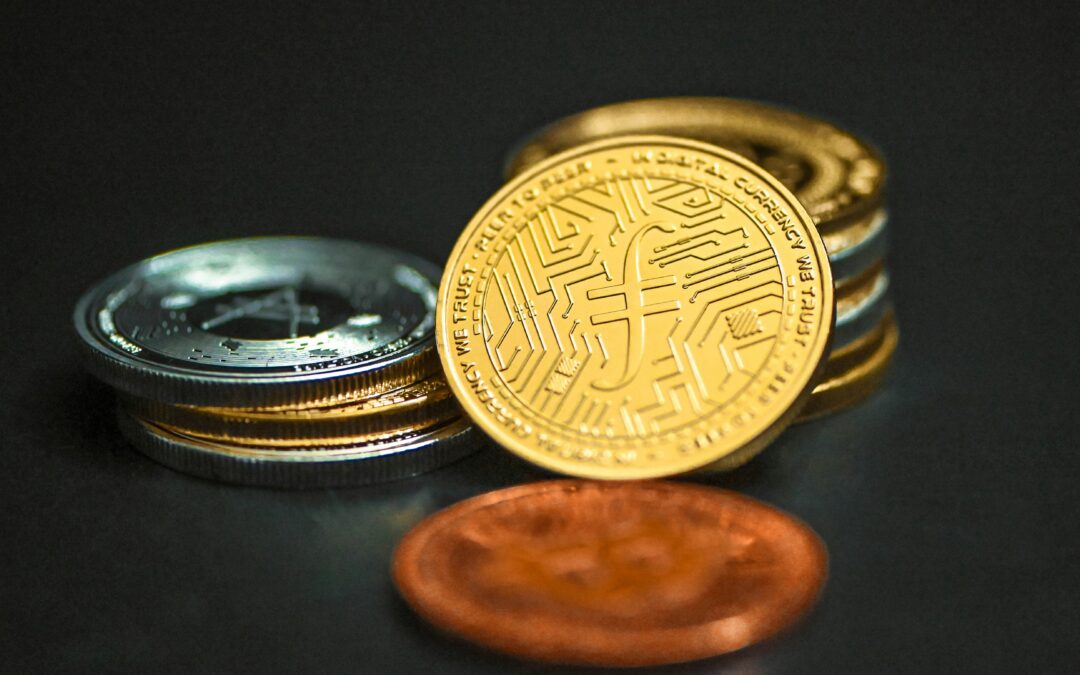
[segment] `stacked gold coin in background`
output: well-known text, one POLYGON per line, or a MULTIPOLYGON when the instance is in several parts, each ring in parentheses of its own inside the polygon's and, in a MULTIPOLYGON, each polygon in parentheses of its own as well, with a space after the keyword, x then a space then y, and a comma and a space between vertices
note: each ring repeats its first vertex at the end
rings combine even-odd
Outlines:
MULTIPOLYGON (((449 313, 478 322, 470 331, 459 326, 440 348, 468 354, 470 335, 481 335, 483 308, 469 295, 478 270, 470 261, 458 275, 443 271, 443 282, 464 285, 437 307, 439 268, 403 252, 369 244, 298 237, 245 239, 196 246, 159 255, 122 270, 89 291, 76 308, 75 324, 87 348, 89 369, 121 392, 121 428, 137 447, 164 464, 202 476, 231 482, 286 487, 332 487, 399 478, 437 467, 480 447, 458 399, 482 405, 468 416, 501 415, 480 375, 467 369, 468 387, 446 380, 459 369, 437 361, 434 325, 449 313)), ((806 227, 816 228, 835 283, 835 325, 823 327, 831 350, 799 419, 808 419, 853 406, 882 383, 899 340, 885 260, 888 225, 883 196, 886 170, 883 160, 867 143, 825 122, 759 103, 717 98, 673 98, 626 102, 588 110, 547 125, 510 154, 504 173, 509 183, 492 198, 496 200, 534 165, 565 151, 554 167, 588 144, 621 136, 696 144, 706 154, 718 147, 750 160, 751 183, 766 182, 790 190, 803 206, 806 227)), ((725 252, 724 273, 737 283, 760 271, 759 260, 737 248, 725 252)), ((545 392, 558 394, 577 370, 573 357, 553 364, 545 392)), ((527 293, 505 308, 507 322, 535 320, 539 311, 527 293)), ((734 339, 746 338, 756 319, 749 310, 724 317, 734 339)), ((772 437, 766 433, 726 459, 728 469, 747 459, 772 437)), ((540 342, 541 360, 564 348, 540 342)), ((468 260, 479 261, 488 239, 481 239, 468 260)), ((568 351, 575 352, 574 326, 567 331, 568 351)), ((594 334, 606 364, 609 355, 599 333, 594 334)), ((754 195, 762 185, 743 185, 740 189, 754 195)), ((590 439, 573 452, 592 453, 590 439)), ((535 348, 527 332, 522 350, 535 348)), ((679 473, 675 464, 656 475, 679 473)), ((592 349, 582 331, 582 349, 592 349)), ((591 289, 599 299, 609 290, 591 289)))
POLYGON ((503 175, 508 179, 552 155, 595 140, 631 134, 651 134, 682 137, 708 142, 741 154, 764 168, 792 190, 812 216, 825 243, 836 284, 836 326, 827 367, 799 419, 810 419, 855 405, 874 392, 884 379, 898 342, 898 330, 889 294, 889 277, 885 262, 888 219, 883 197, 886 169, 883 159, 865 142, 827 122, 760 103, 720 98, 670 98, 638 100, 599 107, 562 119, 543 128, 510 153, 503 175))

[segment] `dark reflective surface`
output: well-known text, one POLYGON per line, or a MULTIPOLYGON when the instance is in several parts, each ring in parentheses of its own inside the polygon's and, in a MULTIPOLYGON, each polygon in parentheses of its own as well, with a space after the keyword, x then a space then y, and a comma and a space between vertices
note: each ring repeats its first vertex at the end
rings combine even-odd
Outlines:
POLYGON ((734 474, 699 481, 742 491, 796 514, 817 530, 830 548, 831 576, 822 601, 805 622, 780 638, 738 654, 663 672, 1060 672, 1076 661, 1076 488, 1074 259, 1076 240, 1075 92, 1073 20, 1046 5, 1026 10, 901 5, 859 13, 850 8, 677 6, 656 2, 625 11, 506 7, 298 9, 269 17, 88 8, 83 16, 36 8, 3 20, 6 162, 2 186, 3 376, 0 380, 0 537, 0 655, 8 670, 423 672, 548 672, 544 667, 507 660, 441 636, 415 619, 392 591, 387 568, 397 539, 425 514, 476 493, 548 476, 493 448, 417 480, 348 491, 293 493, 219 485, 173 473, 129 449, 116 432, 109 392, 78 370, 69 312, 79 294, 94 281, 149 254, 191 243, 245 235, 299 233, 376 241, 443 262, 461 227, 498 185, 500 163, 510 144, 539 124, 591 105, 643 95, 715 94, 774 100, 832 119, 873 139, 890 160, 893 289, 903 337, 888 388, 856 411, 792 429, 769 450, 734 474))

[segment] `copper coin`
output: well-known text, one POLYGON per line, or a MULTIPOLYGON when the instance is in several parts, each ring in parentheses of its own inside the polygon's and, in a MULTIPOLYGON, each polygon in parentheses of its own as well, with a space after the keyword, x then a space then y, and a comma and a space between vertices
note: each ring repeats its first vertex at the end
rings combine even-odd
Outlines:
POLYGON ((827 575, 827 552, 811 528, 775 508, 736 493, 697 485, 659 482, 616 483, 560 480, 511 487, 463 501, 427 518, 405 536, 394 555, 393 576, 400 593, 419 614, 442 629, 495 650, 530 659, 569 664, 604 666, 644 666, 695 660, 736 650, 774 635, 806 612, 818 596, 827 575))

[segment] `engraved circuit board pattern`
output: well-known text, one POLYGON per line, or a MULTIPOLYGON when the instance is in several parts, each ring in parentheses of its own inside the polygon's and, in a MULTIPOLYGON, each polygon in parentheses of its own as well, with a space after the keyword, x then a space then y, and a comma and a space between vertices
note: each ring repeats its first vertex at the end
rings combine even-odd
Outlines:
POLYGON ((508 395, 520 405, 571 431, 598 438, 643 438, 682 427, 731 402, 754 379, 773 349, 784 315, 784 277, 772 245, 747 197, 676 178, 626 175, 574 189, 535 212, 505 244, 485 281, 482 320, 482 342, 508 395))

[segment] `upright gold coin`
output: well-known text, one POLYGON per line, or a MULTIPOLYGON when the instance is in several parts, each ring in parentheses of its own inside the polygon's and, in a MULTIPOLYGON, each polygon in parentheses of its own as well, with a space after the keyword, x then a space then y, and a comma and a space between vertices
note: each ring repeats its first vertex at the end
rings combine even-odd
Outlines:
POLYGON ((536 464, 567 474, 604 479, 633 479, 677 474, 707 465, 736 466, 759 450, 796 416, 826 352, 834 319, 833 284, 825 250, 810 215, 776 178, 741 156, 701 142, 658 136, 629 136, 584 145, 548 159, 517 176, 484 205, 460 236, 443 274, 437 305, 437 345, 449 384, 470 417, 498 443, 536 464))
POLYGON ((879 206, 884 188, 886 169, 884 161, 868 143, 824 121, 763 103, 715 97, 674 97, 630 101, 601 106, 558 120, 542 129, 516 149, 506 163, 505 175, 509 177, 554 154, 575 146, 605 138, 630 134, 660 134, 691 138, 711 143, 736 152, 762 166, 795 193, 823 231, 854 219, 863 218, 879 206))

